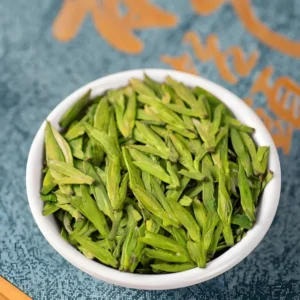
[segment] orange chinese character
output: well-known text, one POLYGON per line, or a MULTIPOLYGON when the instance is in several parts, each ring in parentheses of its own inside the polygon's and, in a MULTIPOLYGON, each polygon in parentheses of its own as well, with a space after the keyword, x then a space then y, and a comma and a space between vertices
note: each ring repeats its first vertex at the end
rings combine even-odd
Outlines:
POLYGON ((164 55, 165 56, 161 56, 161 60, 165 63, 170 65, 172 68, 177 70, 186 72, 194 74, 198 74, 196 68, 196 67, 190 55, 191 54, 185 53, 183 55, 176 57, 172 57, 164 55))
POLYGON ((259 20, 255 14, 253 9, 251 0, 201 0, 203 1, 195 0, 191 0, 191 3, 196 12, 202 15, 207 15, 212 13, 220 7, 221 7, 223 3, 230 2, 232 5, 235 12, 240 20, 243 24, 247 31, 263 43, 268 46, 293 57, 300 58, 300 41, 294 41, 272 30, 266 26, 263 22, 259 20))
POLYGON ((224 4, 228 0, 200 0, 202 1, 196 0, 191 0, 192 7, 193 7, 196 12, 202 15, 208 15, 212 13, 224 4))
POLYGON ((184 36, 183 41, 191 45, 194 51, 195 55, 200 61, 207 62, 211 60, 214 61, 219 72, 221 77, 226 81, 232 84, 236 84, 238 82, 238 78, 233 74, 229 67, 228 62, 228 58, 231 57, 233 58, 233 65, 234 69, 240 76, 244 77, 248 75, 255 66, 258 60, 259 56, 257 50, 251 53, 248 59, 246 58, 242 49, 237 46, 233 46, 226 50, 222 52, 219 47, 219 40, 217 36, 213 34, 209 36, 206 41, 206 47, 202 42, 199 36, 194 32, 187 32, 184 36))
POLYGON ((253 98, 256 94, 261 93, 265 96, 268 106, 271 111, 277 118, 277 119, 272 118, 261 108, 256 109, 257 114, 260 116, 271 133, 277 147, 282 148, 285 154, 289 153, 291 148, 292 138, 294 129, 300 129, 300 86, 288 77, 284 76, 278 77, 272 83, 271 78, 274 72, 274 67, 268 66, 261 71, 255 80, 250 90, 249 96, 245 100, 251 107, 253 104, 253 98))
POLYGON ((263 69, 255 81, 250 91, 251 94, 262 93, 264 94, 267 100, 269 107, 274 114, 281 120, 288 122, 292 124, 294 128, 300 129, 300 109, 299 105, 300 97, 300 86, 298 85, 288 77, 285 76, 279 77, 275 80, 273 84, 270 81, 275 68, 270 66, 263 69))
POLYGON ((68 41, 74 38, 77 34, 87 14, 91 14, 95 27, 105 40, 117 49, 121 51, 133 54, 143 51, 143 43, 132 33, 136 29, 141 29, 151 27, 173 27, 177 22, 177 17, 151 4, 146 0, 104 0, 100 1, 94 0, 64 0, 62 7, 53 24, 53 33, 56 38, 61 41, 68 41), (119 12, 119 4, 121 3, 126 6, 127 12, 123 16, 119 12))

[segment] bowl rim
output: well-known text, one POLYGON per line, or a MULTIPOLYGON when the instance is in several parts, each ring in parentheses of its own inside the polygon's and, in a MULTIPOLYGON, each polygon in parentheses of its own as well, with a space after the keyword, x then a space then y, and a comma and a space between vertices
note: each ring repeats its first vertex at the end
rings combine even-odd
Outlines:
POLYGON ((31 211, 37 225, 49 244, 63 257, 77 268, 101 280, 121 286, 130 288, 150 290, 165 290, 185 287, 206 281, 225 272, 240 262, 254 250, 266 234, 275 216, 280 197, 281 183, 281 169, 277 150, 270 134, 264 124, 251 108, 237 96, 223 87, 205 78, 180 71, 165 69, 146 68, 124 71, 105 76, 86 84, 69 95, 52 110, 46 119, 51 121, 58 117, 88 89, 92 88, 92 95, 99 94, 110 88, 116 88, 125 84, 130 77, 142 78, 144 73, 157 80, 161 80, 168 75, 191 86, 200 86, 215 95, 231 109, 234 114, 239 113, 236 117, 241 119, 240 115, 247 116, 243 122, 255 128, 257 132, 253 135, 259 145, 265 144, 270 146, 270 154, 269 165, 274 173, 274 177, 264 190, 258 212, 257 221, 255 225, 240 242, 233 246, 223 254, 209 263, 205 269, 196 268, 179 273, 147 275, 124 273, 88 259, 82 254, 65 241, 61 237, 55 226, 51 226, 54 220, 53 216, 43 217, 40 208, 42 204, 39 195, 40 186, 37 182, 37 177, 35 167, 37 163, 36 157, 43 152, 43 146, 45 122, 41 125, 34 138, 29 152, 26 170, 26 187, 28 200, 31 211))

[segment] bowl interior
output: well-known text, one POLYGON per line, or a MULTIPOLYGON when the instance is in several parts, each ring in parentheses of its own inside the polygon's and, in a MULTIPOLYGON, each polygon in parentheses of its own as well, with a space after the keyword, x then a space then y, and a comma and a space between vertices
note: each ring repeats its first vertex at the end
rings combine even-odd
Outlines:
POLYGON ((257 221, 255 225, 240 242, 220 256, 209 263, 205 269, 196 268, 191 270, 179 273, 158 275, 145 275, 124 273, 105 266, 97 262, 88 259, 61 238, 59 230, 53 216, 43 217, 42 213, 43 203, 40 199, 40 193, 42 179, 41 172, 43 167, 44 147, 44 135, 45 121, 41 126, 34 139, 29 153, 26 174, 26 185, 29 204, 36 223, 45 237, 55 250, 75 266, 95 277, 108 282, 127 287, 141 289, 168 289, 184 287, 208 280, 226 271, 238 263, 252 251, 263 238, 270 226, 275 215, 279 200, 281 184, 281 176, 280 165, 277 151, 273 141, 267 129, 257 115, 243 101, 226 89, 206 79, 178 71, 154 69, 143 69, 123 72, 104 77, 88 84, 71 94, 52 111, 47 118, 58 130, 58 122, 61 116, 88 88, 92 88, 92 97, 101 94, 109 89, 117 88, 128 84, 128 80, 133 77, 142 79, 144 72, 156 81, 163 81, 167 75, 191 87, 200 86, 213 94, 226 104, 238 119, 247 125, 255 128, 254 139, 259 146, 270 146, 269 168, 274 172, 274 178, 266 187, 261 197, 257 215, 257 221))

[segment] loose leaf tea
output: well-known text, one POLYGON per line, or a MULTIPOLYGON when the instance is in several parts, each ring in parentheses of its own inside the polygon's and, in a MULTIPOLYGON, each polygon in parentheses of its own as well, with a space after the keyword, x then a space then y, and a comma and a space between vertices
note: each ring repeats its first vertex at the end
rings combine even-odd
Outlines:
POLYGON ((268 168, 269 146, 257 146, 251 135, 254 129, 239 122, 221 101, 207 91, 200 88, 191 88, 169 77, 161 84, 145 75, 145 80, 131 79, 128 86, 108 91, 95 99, 91 99, 91 90, 87 91, 61 118, 59 123, 63 129, 60 133, 47 121, 45 132, 45 166, 42 171, 43 179, 41 199, 44 203, 43 216, 54 214, 60 226, 62 237, 88 258, 124 272, 141 273, 168 273, 185 271, 196 267, 205 268, 206 264, 240 241, 255 224, 257 204, 260 196, 273 174, 268 168))

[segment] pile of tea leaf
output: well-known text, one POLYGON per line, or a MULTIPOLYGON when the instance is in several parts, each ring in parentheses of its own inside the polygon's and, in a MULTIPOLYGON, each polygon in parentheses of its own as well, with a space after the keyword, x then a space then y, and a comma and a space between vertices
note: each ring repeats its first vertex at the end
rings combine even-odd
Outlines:
POLYGON ((103 95, 91 99, 89 90, 61 117, 60 125, 63 129, 60 133, 47 121, 45 131, 46 166, 43 171, 44 175, 41 199, 46 202, 42 213, 46 216, 54 213, 59 222, 63 238, 89 258, 122 271, 141 273, 179 272, 196 267, 204 268, 208 262, 241 240, 249 229, 255 224, 256 208, 260 194, 272 177, 272 172, 268 170, 269 147, 256 145, 251 136, 254 130, 238 121, 223 103, 210 93, 198 87, 192 89, 167 76, 164 83, 155 82, 145 75, 144 81, 132 78, 128 86, 115 90, 109 90, 103 95))

